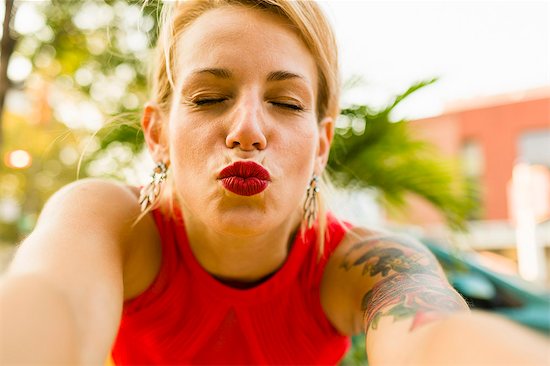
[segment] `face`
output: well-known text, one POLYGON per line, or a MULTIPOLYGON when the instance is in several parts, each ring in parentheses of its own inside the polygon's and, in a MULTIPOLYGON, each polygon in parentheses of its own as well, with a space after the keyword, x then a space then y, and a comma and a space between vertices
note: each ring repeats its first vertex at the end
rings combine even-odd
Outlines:
POLYGON ((316 113, 317 75, 315 61, 297 34, 279 17, 243 7, 225 7, 207 12, 194 21, 177 42, 176 89, 169 114, 157 119, 162 125, 164 139, 153 138, 145 120, 144 127, 149 146, 156 160, 169 161, 176 192, 182 204, 185 216, 219 233, 246 236, 259 234, 287 224, 297 225, 301 219, 303 202, 308 184, 313 173, 320 174, 326 162, 332 134, 332 121, 327 118, 320 120, 316 113), (225 168, 237 162, 253 162, 250 174, 255 178, 261 178, 264 189, 257 193, 255 182, 237 189, 222 178, 227 172, 225 168), (267 171, 269 178, 258 172, 262 168, 267 171), (243 190, 252 194, 243 196, 243 190))

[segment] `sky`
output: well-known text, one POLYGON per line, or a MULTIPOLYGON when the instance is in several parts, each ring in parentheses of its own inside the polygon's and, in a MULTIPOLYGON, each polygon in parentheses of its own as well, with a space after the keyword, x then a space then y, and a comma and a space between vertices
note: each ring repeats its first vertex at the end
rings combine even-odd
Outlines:
POLYGON ((395 118, 418 118, 442 113, 445 107, 456 101, 473 100, 481 97, 510 93, 521 95, 522 91, 550 85, 550 1, 392 1, 334 1, 322 1, 323 7, 334 27, 339 45, 342 73, 344 80, 356 75, 363 78, 363 86, 344 93, 343 104, 354 102, 382 106, 394 95, 403 91, 416 81, 438 77, 440 81, 410 97, 396 112, 395 118))

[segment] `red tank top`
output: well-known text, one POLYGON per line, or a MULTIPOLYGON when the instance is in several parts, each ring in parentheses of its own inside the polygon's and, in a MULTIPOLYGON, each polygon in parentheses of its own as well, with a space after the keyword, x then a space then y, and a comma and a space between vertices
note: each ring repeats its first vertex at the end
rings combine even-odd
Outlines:
POLYGON ((112 359, 116 365, 126 365, 233 364, 290 364, 294 365, 335 364, 341 359, 349 347, 349 338, 340 334, 328 320, 320 304, 319 287, 323 272, 328 259, 345 234, 345 229, 329 214, 327 218, 327 232, 324 256, 318 261, 315 229, 308 229, 304 235, 297 235, 286 261, 280 269, 259 285, 246 289, 238 289, 222 284, 203 269, 194 256, 190 248, 181 216, 172 217, 164 216, 158 209, 153 214, 160 234, 162 245, 162 263, 159 273, 149 288, 137 297, 125 302, 118 334, 112 350, 112 359))

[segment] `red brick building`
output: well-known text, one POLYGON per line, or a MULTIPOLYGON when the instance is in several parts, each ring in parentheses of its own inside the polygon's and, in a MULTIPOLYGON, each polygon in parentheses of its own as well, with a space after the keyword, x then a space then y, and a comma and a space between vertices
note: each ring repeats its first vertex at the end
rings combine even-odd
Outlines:
MULTIPOLYGON (((479 179, 482 199, 482 220, 508 220, 510 217, 507 188, 512 176, 513 167, 518 161, 547 166, 550 170, 550 88, 544 88, 516 95, 506 95, 453 105, 447 112, 439 116, 412 121, 413 129, 421 136, 431 141, 438 146, 444 155, 462 158, 467 172, 479 179)), ((410 217, 414 222, 426 226, 442 222, 439 216, 425 207, 418 207, 426 214, 410 217)))
MULTIPOLYGON (((510 195, 513 172, 517 163, 525 163, 537 178, 536 191, 523 188, 522 195, 517 197, 529 197, 539 209, 533 224, 535 232, 530 245, 542 262, 536 265, 544 272, 550 270, 550 87, 517 94, 511 94, 455 104, 442 115, 410 122, 414 132, 438 146, 444 155, 461 159, 467 173, 479 182, 481 191, 480 198, 482 210, 479 217, 470 223, 470 233, 457 238, 468 246, 478 249, 494 250, 504 254, 513 259, 520 258, 520 273, 522 268, 522 261, 516 250, 516 243, 523 240, 519 234, 519 229, 513 223, 512 202, 522 202, 523 198, 512 200, 510 195)), ((412 196, 409 202, 410 208, 406 221, 423 227, 432 235, 446 235, 442 217, 426 203, 412 196)), ((550 273, 544 274, 539 271, 538 280, 550 279, 550 273)), ((532 265, 528 262, 524 267, 532 265)))

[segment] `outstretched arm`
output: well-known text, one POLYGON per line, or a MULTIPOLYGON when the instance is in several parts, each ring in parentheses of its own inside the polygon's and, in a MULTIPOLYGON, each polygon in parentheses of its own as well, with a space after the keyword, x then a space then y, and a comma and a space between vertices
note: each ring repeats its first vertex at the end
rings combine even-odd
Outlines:
POLYGON ((109 351, 117 331, 123 302, 123 264, 125 256, 124 246, 130 237, 129 230, 131 222, 139 214, 134 195, 126 188, 118 184, 94 180, 84 180, 69 185, 54 195, 45 207, 34 231, 20 246, 11 265, 0 281, 0 364, 39 364, 62 365, 99 364, 103 363, 109 351))
POLYGON ((333 288, 331 297, 343 299, 337 305, 326 300, 324 305, 330 318, 341 331, 354 334, 359 330, 366 332, 367 354, 371 365, 485 365, 502 364, 531 365, 544 364, 550 361, 547 342, 540 336, 501 318, 477 312, 471 313, 463 299, 448 283, 441 268, 432 253, 420 243, 400 236, 376 235, 370 234, 365 239, 345 241, 330 262, 326 274, 332 278, 326 281, 327 288, 333 288), (347 311, 354 315, 345 317, 335 315, 337 310, 343 314, 347 311), (334 286, 338 283, 347 285, 334 286))

